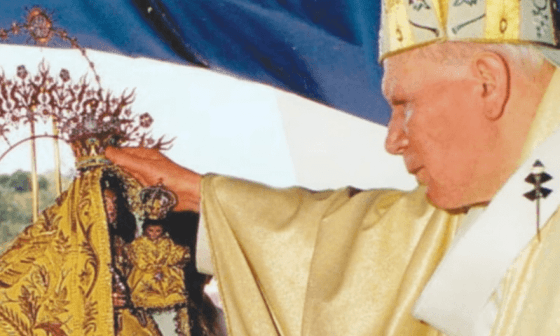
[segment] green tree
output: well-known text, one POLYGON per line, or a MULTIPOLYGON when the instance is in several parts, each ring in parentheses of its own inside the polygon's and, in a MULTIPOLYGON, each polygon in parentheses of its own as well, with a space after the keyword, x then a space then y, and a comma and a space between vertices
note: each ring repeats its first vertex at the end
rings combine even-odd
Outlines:
MULTIPOLYGON (((31 173, 22 171, 17 171, 10 175, 0 175, 0 247, 4 243, 12 240, 22 230, 32 222, 32 194, 29 181, 31 173)), ((54 180, 54 173, 50 173, 38 176, 39 186, 39 205, 41 210, 53 204, 57 196, 54 180)), ((63 177, 63 190, 70 184, 70 177, 63 177)))
MULTIPOLYGON (((19 170, 10 175, 5 175, 7 174, 0 175, 0 186, 4 186, 12 189, 17 192, 23 193, 31 191, 31 173, 19 170)), ((49 180, 44 176, 40 175, 38 178, 38 185, 40 190, 49 190, 49 180)))
POLYGON ((38 186, 40 190, 48 190, 49 186, 49 182, 45 176, 39 176, 38 181, 38 186))
POLYGON ((10 176, 10 181, 8 182, 8 186, 13 189, 17 192, 27 192, 31 190, 30 182, 30 178, 31 174, 29 172, 25 172, 21 170, 19 170, 15 172, 10 176))
POLYGON ((0 186, 4 186, 7 187, 10 180, 10 175, 3 174, 1 175, 0 176, 0 186))

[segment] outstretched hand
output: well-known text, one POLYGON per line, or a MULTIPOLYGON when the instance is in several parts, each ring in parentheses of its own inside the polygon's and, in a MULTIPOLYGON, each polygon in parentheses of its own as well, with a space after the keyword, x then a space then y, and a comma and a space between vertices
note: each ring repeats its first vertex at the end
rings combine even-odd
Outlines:
POLYGON ((200 189, 201 175, 176 164, 157 150, 138 147, 139 148, 131 147, 120 148, 108 147, 105 153, 106 157, 114 163, 122 168, 138 180, 145 186, 151 186, 156 184, 161 180, 166 187, 177 195, 179 203, 175 206, 174 211, 181 211, 188 210, 198 212, 200 200, 200 189))

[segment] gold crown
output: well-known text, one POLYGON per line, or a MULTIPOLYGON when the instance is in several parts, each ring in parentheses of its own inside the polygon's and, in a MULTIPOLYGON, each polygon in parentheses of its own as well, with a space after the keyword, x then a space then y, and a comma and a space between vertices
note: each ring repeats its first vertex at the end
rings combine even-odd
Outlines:
POLYGON ((558 41, 556 28, 556 0, 383 0, 383 5, 379 43, 380 61, 389 56, 410 49, 439 41, 468 41, 490 43, 534 44, 540 46, 549 47, 541 49, 546 56, 554 62, 560 52, 554 48, 558 48, 558 41))
POLYGON ((79 84, 71 84, 69 71, 62 69, 57 79, 50 75, 48 68, 44 62, 39 65, 39 73, 34 76, 29 75, 24 65, 17 68, 17 78, 13 80, 5 79, 4 74, 0 75, 0 135, 9 143, 7 135, 12 128, 17 128, 23 124, 33 124, 41 120, 45 122, 52 120, 57 129, 57 134, 51 135, 69 143, 75 155, 77 168, 81 170, 110 163, 104 156, 105 150, 108 146, 118 147, 124 145, 163 149, 171 144, 160 138, 156 141, 149 136, 149 129, 153 121, 152 117, 147 113, 138 116, 133 114, 130 106, 133 101, 134 92, 124 93, 118 97, 108 92, 91 86, 82 78, 79 84))
POLYGON ((140 203, 139 207, 140 217, 144 219, 156 220, 160 220, 166 217, 168 212, 172 210, 177 203, 177 198, 174 193, 166 188, 161 181, 154 186, 143 188, 139 194, 140 203))

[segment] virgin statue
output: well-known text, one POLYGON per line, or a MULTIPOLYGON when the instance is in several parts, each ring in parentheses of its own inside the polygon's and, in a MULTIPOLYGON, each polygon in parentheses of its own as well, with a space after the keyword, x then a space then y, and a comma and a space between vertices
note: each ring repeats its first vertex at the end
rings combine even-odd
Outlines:
POLYGON ((166 144, 162 141, 154 141, 145 135, 152 122, 150 115, 134 116, 129 107, 132 101, 132 95, 113 96, 108 92, 85 85, 70 85, 68 71, 62 70, 58 80, 52 77, 44 63, 36 76, 29 76, 25 68, 18 69, 18 78, 9 80, 0 75, 0 122, 3 132, 24 123, 52 120, 58 131, 57 137, 69 143, 75 155, 77 174, 67 190, 30 225, 12 241, 7 249, 0 257, 0 335, 141 335, 152 336, 161 335, 153 320, 132 304, 126 282, 127 262, 123 252, 126 244, 134 240, 136 233, 136 215, 141 204, 139 196, 142 186, 133 178, 114 165, 104 157, 105 148, 135 143, 160 148, 166 144))

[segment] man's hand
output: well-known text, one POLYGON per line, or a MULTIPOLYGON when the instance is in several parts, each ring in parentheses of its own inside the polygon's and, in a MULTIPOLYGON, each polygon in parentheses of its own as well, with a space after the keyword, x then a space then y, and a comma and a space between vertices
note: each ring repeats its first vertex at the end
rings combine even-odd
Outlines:
POLYGON ((178 165, 162 154, 157 150, 153 149, 128 147, 126 148, 118 148, 108 147, 105 153, 106 157, 114 163, 120 166, 138 180, 145 186, 152 186, 156 184, 161 180, 164 186, 176 194, 178 198, 178 203, 173 210, 178 211, 188 210, 198 212, 200 200, 200 189, 201 175, 187 169, 178 165))

